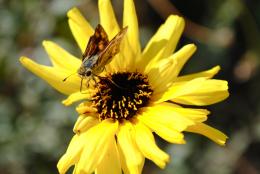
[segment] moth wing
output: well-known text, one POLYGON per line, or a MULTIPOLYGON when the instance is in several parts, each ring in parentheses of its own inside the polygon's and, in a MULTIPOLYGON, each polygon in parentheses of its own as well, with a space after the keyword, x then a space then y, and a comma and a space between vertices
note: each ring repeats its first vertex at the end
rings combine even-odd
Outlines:
POLYGON ((129 27, 125 27, 111 40, 103 51, 99 54, 99 58, 97 64, 98 67, 102 67, 108 64, 112 59, 120 50, 120 46, 121 42, 124 37, 125 33, 126 35, 127 29, 129 27))
POLYGON ((107 46, 109 43, 108 37, 107 34, 104 29, 100 24, 98 24, 93 35, 91 36, 89 40, 86 48, 85 51, 82 56, 82 62, 84 59, 88 59, 94 55, 98 54, 104 50, 107 46))

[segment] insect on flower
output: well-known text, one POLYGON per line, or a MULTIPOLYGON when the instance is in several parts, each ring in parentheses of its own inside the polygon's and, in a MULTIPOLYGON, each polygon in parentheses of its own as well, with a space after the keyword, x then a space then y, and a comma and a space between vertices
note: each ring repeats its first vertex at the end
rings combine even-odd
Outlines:
MULTIPOLYGON (((99 24, 98 24, 93 35, 91 36, 89 40, 85 51, 82 56, 82 63, 80 67, 77 72, 81 79, 80 91, 82 91, 82 84, 84 79, 88 79, 87 86, 88 86, 91 79, 95 81, 95 77, 100 78, 102 77, 98 76, 98 74, 99 74, 104 70, 106 65, 110 62, 111 62, 113 57, 120 51, 120 44, 123 38, 127 31, 128 26, 124 28, 110 41, 108 40, 108 36, 103 27, 99 24)), ((71 76, 71 75, 62 80, 66 81, 67 78, 71 76)))

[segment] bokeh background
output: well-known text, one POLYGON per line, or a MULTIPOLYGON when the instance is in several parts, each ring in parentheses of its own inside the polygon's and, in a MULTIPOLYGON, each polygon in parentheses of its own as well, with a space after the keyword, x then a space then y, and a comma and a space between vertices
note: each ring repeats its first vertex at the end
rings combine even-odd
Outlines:
MULTIPOLYGON (((186 133, 187 145, 170 145, 157 137, 158 144, 172 156, 171 161, 165 170, 161 170, 152 163, 147 160, 143 173, 148 174, 169 174, 173 173, 180 174, 189 174, 193 173, 204 174, 255 174, 260 173, 260 79, 259 67, 260 55, 260 0, 217 0, 213 1, 203 0, 190 1, 186 0, 150 0, 140 1, 136 0, 136 8, 139 20, 141 41, 143 46, 169 14, 178 14, 186 17, 186 28, 179 46, 189 43, 195 43, 198 47, 197 52, 187 64, 182 72, 183 74, 205 70, 219 64, 223 68, 216 78, 228 80, 229 82, 231 96, 225 101, 206 108, 212 111, 207 123, 225 132, 229 137, 226 147, 220 147, 204 137, 186 133)), ((66 13, 70 8, 77 6, 94 27, 98 22, 97 0, 0 0, 0 174, 36 174, 57 173, 56 164, 60 156, 64 153, 72 135, 72 128, 77 116, 74 106, 70 107, 63 106, 60 101, 66 97, 53 89, 42 80, 33 75, 20 65, 18 58, 22 55, 28 56, 38 62, 46 65, 50 63, 41 43, 44 39, 55 41, 75 55, 80 56, 80 52, 73 38, 68 26, 66 13)), ((112 0, 118 19, 122 21, 122 0, 112 0)))

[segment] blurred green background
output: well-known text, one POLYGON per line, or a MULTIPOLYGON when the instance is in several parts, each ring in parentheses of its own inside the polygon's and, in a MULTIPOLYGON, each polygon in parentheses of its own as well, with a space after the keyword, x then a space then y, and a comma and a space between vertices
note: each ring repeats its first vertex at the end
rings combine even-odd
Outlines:
MULTIPOLYGON (((157 137, 158 144, 171 155, 172 159, 165 170, 161 170, 153 164, 147 160, 143 173, 148 174, 164 173, 189 174, 193 173, 204 174, 255 174, 260 173, 260 79, 259 67, 260 53, 260 0, 217 0, 213 1, 201 0, 194 1, 182 0, 155 0, 139 1, 135 0, 139 20, 141 41, 143 47, 159 26, 169 14, 179 14, 186 17, 186 30, 178 46, 194 42, 198 47, 197 52, 187 64, 182 72, 184 74, 208 69, 218 64, 223 68, 216 78, 228 80, 229 82, 231 96, 224 102, 208 107, 212 112, 207 123, 225 132, 229 137, 226 147, 220 147, 204 137, 198 135, 186 133, 187 145, 170 145, 157 137)), ((0 0, 0 174, 36 174, 57 173, 56 164, 60 156, 64 153, 72 135, 73 124, 77 117, 74 107, 65 107, 59 102, 66 97, 53 89, 42 80, 33 75, 21 66, 18 60, 21 55, 29 56, 36 61, 46 65, 50 64, 49 60, 41 45, 42 40, 51 40, 58 43, 76 56, 80 56, 80 52, 73 38, 68 26, 66 13, 70 8, 77 6, 94 27, 98 22, 97 0, 0 0)), ((119 21, 122 21, 122 0, 112 0, 119 21)))

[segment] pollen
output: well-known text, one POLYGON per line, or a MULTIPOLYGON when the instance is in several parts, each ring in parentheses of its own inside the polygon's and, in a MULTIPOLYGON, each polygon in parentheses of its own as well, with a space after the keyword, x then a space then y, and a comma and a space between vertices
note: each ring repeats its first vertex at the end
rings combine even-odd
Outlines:
POLYGON ((100 120, 103 120, 109 118, 120 120, 125 119, 129 120, 135 115, 136 115, 140 108, 147 106, 149 102, 151 96, 153 92, 148 82, 147 76, 140 73, 134 72, 122 72, 110 74, 106 77, 101 77, 99 81, 96 85, 97 91, 93 97, 92 104, 96 108, 99 115, 100 120))

